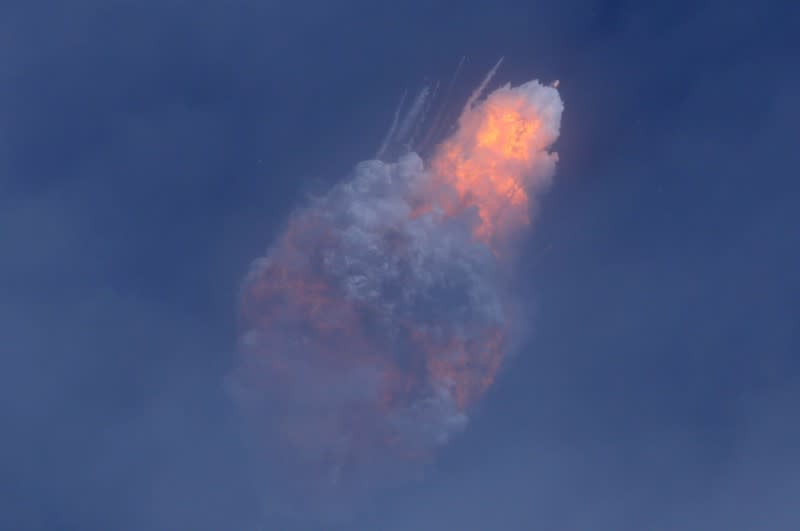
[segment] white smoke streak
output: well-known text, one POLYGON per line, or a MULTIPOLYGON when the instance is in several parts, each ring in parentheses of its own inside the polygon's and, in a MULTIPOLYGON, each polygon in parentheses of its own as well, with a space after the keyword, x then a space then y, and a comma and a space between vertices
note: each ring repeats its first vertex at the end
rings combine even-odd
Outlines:
POLYGON ((403 104, 407 95, 407 90, 404 90, 393 117, 390 127, 385 136, 374 158, 380 160, 382 158, 392 139, 398 124, 400 114, 402 110, 403 104))
POLYGON ((424 107, 431 90, 429 86, 425 86, 420 91, 410 107, 406 115, 401 123, 393 140, 394 143, 407 144, 410 131, 418 119, 420 114, 424 107))
MULTIPOLYGON (((443 104, 436 113, 428 129, 426 134, 423 138, 418 147, 418 153, 425 153, 433 140, 437 138, 440 133, 439 129, 444 113, 445 106, 443 104)), ((452 76, 442 99, 445 105, 449 101, 457 79, 460 72, 466 59, 466 56, 462 56, 452 76)))
POLYGON ((462 111, 462 116, 469 110, 471 110, 475 103, 481 96, 493 78, 505 58, 502 56, 487 74, 479 86, 475 90, 468 99, 462 111))
POLYGON ((439 89, 440 83, 437 81, 434 85, 430 94, 426 99, 426 101, 421 111, 418 119, 416 119, 413 129, 407 143, 409 150, 414 150, 415 146, 415 140, 419 131, 426 122, 428 113, 432 104, 435 99, 439 89))

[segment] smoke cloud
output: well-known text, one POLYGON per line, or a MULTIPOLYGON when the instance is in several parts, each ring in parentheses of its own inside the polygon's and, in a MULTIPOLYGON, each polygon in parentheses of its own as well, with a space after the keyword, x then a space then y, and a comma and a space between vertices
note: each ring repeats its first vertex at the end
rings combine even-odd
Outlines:
MULTIPOLYGON (((552 178, 558 156, 549 149, 558 136, 563 105, 556 89, 534 81, 515 87, 506 85, 477 101, 499 63, 463 109, 455 134, 441 143, 427 162, 411 151, 392 161, 372 160, 358 164, 350 178, 294 213, 266 255, 254 262, 241 290, 241 360, 231 379, 236 398, 248 420, 255 445, 270 468, 285 467, 292 481, 282 488, 279 505, 323 517, 342 517, 382 488, 418 478, 438 450, 466 427, 471 412, 520 343, 523 302, 514 298, 508 266, 513 261, 515 236, 528 225, 531 202, 552 178)), ((385 153, 394 136, 405 142, 430 92, 423 89, 400 122, 396 116, 379 153, 385 153)))

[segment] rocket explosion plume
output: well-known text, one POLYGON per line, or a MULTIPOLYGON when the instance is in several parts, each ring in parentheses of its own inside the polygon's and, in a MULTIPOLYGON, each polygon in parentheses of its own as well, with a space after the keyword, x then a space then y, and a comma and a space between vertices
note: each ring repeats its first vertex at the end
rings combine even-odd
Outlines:
MULTIPOLYGON (((556 88, 533 81, 516 87, 503 86, 481 101, 473 96, 459 119, 455 133, 440 144, 427 165, 412 151, 391 162, 372 160, 358 164, 351 178, 296 212, 265 257, 255 262, 243 285, 241 300, 241 362, 234 375, 239 400, 263 439, 270 463, 286 466, 291 482, 282 490, 296 494, 300 502, 334 509, 419 471, 435 451, 466 425, 469 413, 491 385, 519 340, 515 309, 522 303, 513 297, 504 265, 513 255, 513 235, 528 225, 532 199, 548 184, 558 156, 548 150, 558 136, 563 105, 556 88)), ((425 90, 408 112, 417 114, 429 92, 425 90)), ((411 113, 399 124, 404 138, 412 126, 411 113)))

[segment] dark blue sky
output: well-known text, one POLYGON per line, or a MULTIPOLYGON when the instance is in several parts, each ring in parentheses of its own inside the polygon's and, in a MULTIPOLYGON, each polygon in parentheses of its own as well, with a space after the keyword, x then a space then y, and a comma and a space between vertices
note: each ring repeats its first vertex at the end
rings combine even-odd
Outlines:
MULTIPOLYGON (((453 2, 116 1, 0 3, 0 369, 0 528, 17 530, 250 530, 260 519, 260 482, 281 482, 254 469, 241 440, 239 424, 221 382, 235 362, 237 287, 251 259, 263 253, 295 203, 343 178, 354 164, 375 153, 402 90, 450 75, 462 54, 468 58, 457 92, 466 97, 499 55, 507 58, 495 82, 560 79, 565 110, 556 183, 542 203, 534 233, 526 245, 520 290, 534 301, 533 339, 492 392, 464 436, 446 450, 426 483, 388 496, 351 525, 353 529, 420 530, 800 530, 800 433, 796 413, 800 397, 800 261, 799 38, 800 8, 793 2, 469 1, 455 7, 453 2)), ((268 529, 291 529, 286 522, 266 521, 268 529)))

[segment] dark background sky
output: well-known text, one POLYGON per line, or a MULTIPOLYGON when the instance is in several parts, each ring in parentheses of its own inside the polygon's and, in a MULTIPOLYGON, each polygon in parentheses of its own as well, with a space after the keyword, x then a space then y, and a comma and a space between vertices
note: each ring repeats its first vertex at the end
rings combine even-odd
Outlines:
MULTIPOLYGON (((566 109, 558 147, 562 163, 525 250, 520 288, 536 305, 533 340, 490 394, 466 434, 447 449, 426 483, 387 496, 354 523, 352 529, 421 530, 800 530, 800 423, 800 354, 799 63, 797 2, 681 1, 650 2, 473 0, 465 2, 82 0, 70 2, 4 1, 0 9, 0 528, 12 530, 251 530, 260 520, 260 490, 222 381, 234 364, 236 290, 250 260, 263 253, 294 203, 344 177, 353 164, 375 153, 402 90, 450 75, 462 54, 468 58, 458 90, 466 96, 500 55, 507 57, 496 82, 559 79, 566 109)), ((285 522, 266 520, 266 529, 293 529, 285 522)))

